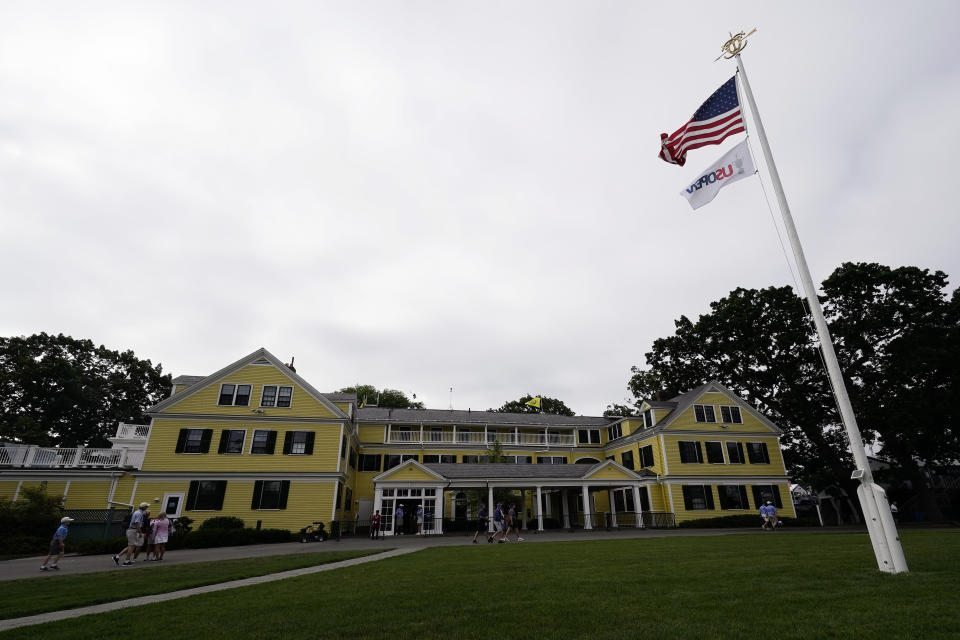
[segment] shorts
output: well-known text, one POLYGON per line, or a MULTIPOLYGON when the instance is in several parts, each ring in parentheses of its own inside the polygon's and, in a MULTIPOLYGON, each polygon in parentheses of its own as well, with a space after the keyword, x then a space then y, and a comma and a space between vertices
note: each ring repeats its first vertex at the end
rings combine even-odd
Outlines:
POLYGON ((140 532, 135 529, 127 529, 126 532, 127 541, 129 546, 141 546, 143 543, 143 537, 140 532))
POLYGON ((420 518, 417 518, 417 523, 422 525, 424 521, 422 517, 418 517, 420 518))
POLYGON ((476 531, 481 532, 486 531, 487 529, 487 521, 485 520, 478 520, 476 526, 476 531))
POLYGON ((60 553, 63 549, 58 541, 54 540, 50 544, 49 551, 49 555, 56 555, 60 553))
POLYGON ((505 526, 503 522, 499 521, 500 522, 495 522, 495 526, 496 530, 501 532, 505 530, 505 526))

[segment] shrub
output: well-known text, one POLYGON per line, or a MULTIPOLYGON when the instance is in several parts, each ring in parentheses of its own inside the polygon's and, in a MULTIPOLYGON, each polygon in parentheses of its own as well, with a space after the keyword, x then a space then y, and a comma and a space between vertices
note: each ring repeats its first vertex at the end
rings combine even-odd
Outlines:
MULTIPOLYGON (((291 542, 296 539, 290 531, 281 529, 221 529, 201 528, 185 535, 171 537, 167 545, 168 550, 192 548, 206 548, 291 542)), ((126 538, 114 538, 110 539, 85 540, 70 549, 84 555, 115 554, 126 546, 126 538)))
POLYGON ((245 524, 243 520, 239 518, 230 516, 217 516, 204 521, 198 526, 198 531, 210 529, 224 530, 243 529, 245 524))
MULTIPOLYGON (((684 521, 679 523, 679 528, 759 528, 762 521, 759 515, 751 514, 741 514, 728 516, 684 521)), ((815 519, 801 518, 779 518, 783 523, 783 527, 814 526, 819 526, 819 522, 815 519)))
POLYGON ((115 554, 127 546, 127 539, 123 537, 116 538, 96 539, 90 539, 81 541, 71 546, 70 551, 76 552, 83 555, 115 554))
POLYGON ((44 552, 58 527, 61 516, 62 498, 47 495, 45 486, 23 488, 16 502, 6 498, 0 499, 0 550, 6 554, 38 553, 44 552))

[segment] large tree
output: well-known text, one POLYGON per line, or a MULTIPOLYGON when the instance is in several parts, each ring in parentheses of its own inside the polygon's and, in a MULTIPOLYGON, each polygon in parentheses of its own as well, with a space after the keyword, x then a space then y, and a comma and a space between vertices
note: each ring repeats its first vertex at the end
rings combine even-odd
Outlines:
POLYGON ((505 413, 542 413, 569 416, 573 416, 576 414, 560 400, 544 396, 539 396, 541 399, 541 409, 525 404, 538 396, 525 395, 515 401, 511 401, 505 402, 499 409, 488 409, 489 411, 505 413))
MULTIPOLYGON (((824 282, 822 301, 865 441, 881 444, 881 455, 905 470, 957 458, 958 437, 955 416, 958 349, 958 294, 951 301, 945 296, 946 275, 910 267, 892 269, 880 265, 845 263, 824 282)), ((819 487, 838 485, 853 489, 848 476, 853 465, 805 302, 788 287, 757 290, 738 289, 711 305, 711 311, 694 322, 683 316, 677 322, 675 335, 657 340, 646 357, 647 368, 634 367, 629 387, 639 402, 644 398, 668 398, 715 378, 741 395, 785 429, 785 456, 791 476, 819 487)))
POLYGON ((420 409, 424 408, 423 402, 416 401, 415 393, 412 400, 402 391, 386 388, 379 390, 374 385, 357 385, 340 389, 340 393, 354 393, 358 396, 358 400, 365 405, 394 408, 407 408, 420 409))
POLYGON ((162 367, 137 358, 132 351, 117 352, 87 340, 75 339, 69 336, 42 333, 24 337, 0 338, 0 439, 46 446, 109 446, 108 437, 113 435, 119 422, 143 423, 147 421, 144 411, 168 395, 171 387, 171 376, 162 374, 162 367))

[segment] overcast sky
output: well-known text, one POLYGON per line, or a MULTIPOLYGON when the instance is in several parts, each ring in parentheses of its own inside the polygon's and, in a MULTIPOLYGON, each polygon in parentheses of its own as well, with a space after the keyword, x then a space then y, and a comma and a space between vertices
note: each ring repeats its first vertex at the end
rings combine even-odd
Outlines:
POLYGON ((740 181, 694 214, 678 192, 743 136, 691 153, 685 168, 658 160, 660 133, 673 131, 736 70, 733 61, 714 62, 729 32, 758 27, 743 56, 815 281, 820 282, 844 260, 943 269, 956 287, 959 271, 956 150, 960 141, 960 2, 669 3, 615 2, 274 2, 4 2, 0 7, 0 336, 61 332, 147 357, 172 374, 207 375, 262 346, 284 360, 295 355, 298 372, 323 392, 358 383, 401 389, 435 408, 454 408, 486 409, 528 393, 560 398, 578 413, 598 416, 609 402, 625 402, 630 371, 681 314, 696 318, 733 288, 793 284, 758 178, 740 181))

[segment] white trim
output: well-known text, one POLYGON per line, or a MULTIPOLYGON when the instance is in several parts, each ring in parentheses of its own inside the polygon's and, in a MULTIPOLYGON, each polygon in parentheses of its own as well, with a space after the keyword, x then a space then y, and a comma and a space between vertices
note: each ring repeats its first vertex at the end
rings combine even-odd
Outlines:
POLYGON ((661 450, 660 448, 661 459, 663 463, 664 475, 669 475, 668 457, 667 455, 664 437, 662 433, 659 436, 660 444, 661 450))
POLYGON ((137 492, 139 482, 139 478, 134 478, 134 483, 131 492, 130 499, 129 501, 131 505, 135 504, 134 500, 136 495, 136 490, 137 492))
POLYGON ((171 497, 179 497, 177 513, 173 514, 167 513, 168 518, 173 518, 180 517, 184 510, 186 494, 185 492, 165 492, 164 495, 162 504, 164 505, 160 512, 166 512, 166 507, 171 497))
POLYGON ((344 436, 344 426, 342 422, 340 425, 339 437, 337 443, 337 448, 336 452, 337 456, 337 473, 342 472, 340 463, 345 462, 345 458, 347 454, 344 436))
POLYGON ((15 502, 17 501, 22 487, 23 481, 24 480, 20 480, 18 483, 14 493, 12 501, 15 502))
POLYGON ((261 385, 261 396, 257 408, 278 409, 292 409, 294 389, 295 385, 265 384, 261 385), (281 387, 288 387, 291 389, 290 400, 290 406, 284 407, 278 406, 280 394, 279 392, 281 387), (274 397, 274 404, 266 407, 263 403, 264 390, 268 386, 275 387, 276 391, 274 397))
MULTIPOLYGON (((338 492, 339 490, 340 480, 335 480, 334 483, 332 499, 332 506, 331 517, 330 521, 332 522, 336 520, 336 516, 337 504, 336 506, 338 492)), ((342 501, 342 495, 341 497, 341 503, 342 501)))
POLYGON ((65 484, 65 485, 62 496, 63 500, 63 503, 66 504, 66 501, 71 484, 72 480, 67 480, 65 484))
POLYGON ((116 490, 119 478, 115 476, 112 479, 108 493, 107 502, 108 507, 114 500, 116 490))

